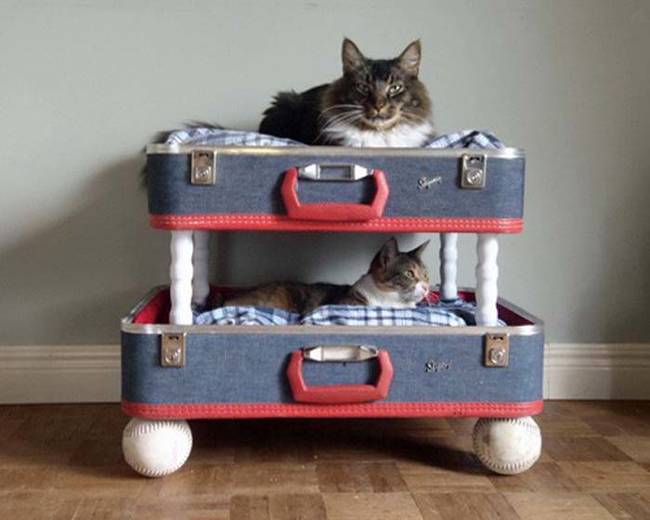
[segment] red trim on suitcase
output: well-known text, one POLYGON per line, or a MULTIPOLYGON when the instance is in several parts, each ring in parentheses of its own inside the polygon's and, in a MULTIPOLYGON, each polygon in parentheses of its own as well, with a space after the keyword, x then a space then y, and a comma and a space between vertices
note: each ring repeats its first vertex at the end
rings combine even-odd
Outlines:
POLYGON ((466 402, 411 403, 402 402, 396 403, 349 404, 329 405, 277 403, 257 403, 235 404, 218 403, 206 404, 158 404, 136 403, 123 400, 121 407, 126 415, 148 419, 232 419, 265 418, 365 418, 454 417, 520 417, 540 414, 543 410, 543 401, 508 403, 466 402))
POLYGON ((212 214, 180 215, 170 215, 152 214, 149 223, 156 229, 178 229, 197 230, 201 229, 232 230, 314 231, 365 232, 433 232, 520 233, 523 229, 523 218, 446 218, 404 217, 385 217, 363 222, 317 222, 296 220, 284 215, 235 214, 231 215, 212 214))

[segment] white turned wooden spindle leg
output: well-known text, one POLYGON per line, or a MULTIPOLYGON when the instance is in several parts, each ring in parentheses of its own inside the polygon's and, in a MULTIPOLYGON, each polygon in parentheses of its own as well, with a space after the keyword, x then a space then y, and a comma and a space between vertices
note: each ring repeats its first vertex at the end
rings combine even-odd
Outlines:
POLYGON ((440 247, 439 251, 440 267, 440 296, 442 300, 454 300, 458 298, 457 283, 457 261, 458 257, 457 244, 458 233, 440 233, 440 247))
POLYGON ((497 263, 498 249, 498 242, 496 234, 477 234, 477 252, 478 262, 476 268, 476 300, 477 310, 476 317, 477 325, 488 326, 494 326, 498 325, 498 321, 497 300, 498 296, 497 281, 499 272, 497 263))
POLYGON ((192 287, 193 269, 192 262, 193 242, 192 231, 172 231, 170 250, 171 254, 170 277, 170 283, 171 309, 169 318, 170 324, 179 325, 191 325, 193 321, 191 302, 192 302, 192 287))
POLYGON ((193 245, 194 246, 192 259, 193 267, 193 273, 192 286, 193 290, 192 297, 192 303, 199 306, 204 305, 210 292, 209 279, 209 247, 210 231, 194 231, 193 236, 194 240, 193 245))

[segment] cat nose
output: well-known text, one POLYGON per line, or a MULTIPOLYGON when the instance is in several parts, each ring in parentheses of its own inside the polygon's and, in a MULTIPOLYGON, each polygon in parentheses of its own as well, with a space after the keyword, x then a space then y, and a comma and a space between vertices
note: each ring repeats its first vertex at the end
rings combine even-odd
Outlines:
POLYGON ((381 98, 380 98, 375 101, 375 105, 377 109, 377 110, 381 110, 386 104, 386 100, 381 98))

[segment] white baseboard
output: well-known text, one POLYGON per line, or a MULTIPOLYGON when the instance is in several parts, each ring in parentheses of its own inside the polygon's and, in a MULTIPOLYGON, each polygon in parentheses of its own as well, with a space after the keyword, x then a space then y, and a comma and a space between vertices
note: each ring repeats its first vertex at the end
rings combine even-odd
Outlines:
POLYGON ((545 377, 544 390, 545 398, 552 399, 650 399, 650 344, 637 343, 627 344, 547 344, 545 352, 545 377))
MULTIPOLYGON (((0 346, 0 404, 32 403, 117 402, 120 397, 120 349, 118 345, 73 346, 0 346)), ((650 399, 650 344, 550 344, 546 346, 544 393, 547 399, 650 399)))
POLYGON ((74 346, 0 346, 0 404, 38 403, 97 402, 118 402, 120 398, 120 345, 78 345, 74 346))

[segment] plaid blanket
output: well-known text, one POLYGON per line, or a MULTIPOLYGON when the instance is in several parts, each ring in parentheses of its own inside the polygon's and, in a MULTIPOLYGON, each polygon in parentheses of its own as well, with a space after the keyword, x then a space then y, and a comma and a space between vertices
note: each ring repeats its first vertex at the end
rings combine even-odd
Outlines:
POLYGON ((303 316, 279 309, 247 306, 232 306, 222 307, 195 314, 193 323, 201 325, 334 325, 361 326, 463 326, 467 324, 465 319, 451 309, 447 309, 443 305, 437 306, 424 304, 413 308, 395 308, 364 306, 340 305, 328 305, 322 306, 303 316))
MULTIPOLYGON (((263 146, 306 146, 302 143, 291 140, 253 132, 212 128, 199 127, 176 130, 170 133, 165 144, 210 145, 263 146)), ((504 148, 504 144, 495 136, 487 131, 469 130, 460 131, 437 136, 423 146, 427 148, 460 148, 493 149, 504 148)))
POLYGON ((299 324, 301 316, 295 313, 273 308, 246 306, 227 306, 217 308, 207 311, 194 313, 194 324, 201 325, 295 325, 299 324))
POLYGON ((302 318, 301 325, 337 325, 370 326, 415 326, 419 325, 438 326, 466 326, 465 320, 451 311, 446 309, 425 305, 412 308, 393 308, 366 306, 327 305, 319 307, 302 318))

